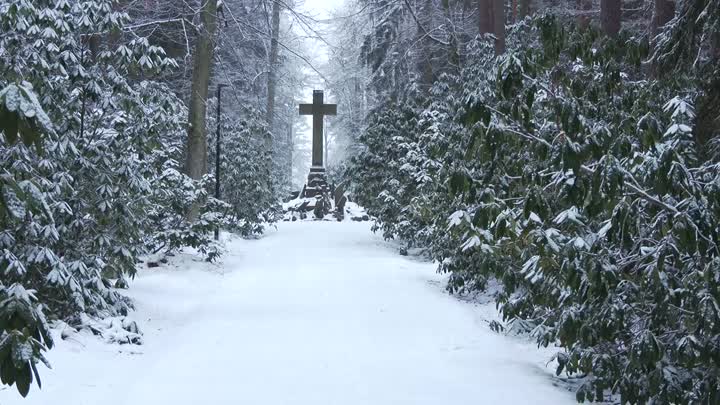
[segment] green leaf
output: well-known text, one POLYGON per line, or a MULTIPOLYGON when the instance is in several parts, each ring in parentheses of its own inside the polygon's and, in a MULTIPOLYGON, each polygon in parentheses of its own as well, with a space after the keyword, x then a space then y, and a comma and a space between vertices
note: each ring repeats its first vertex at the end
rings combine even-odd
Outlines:
POLYGON ((40 388, 41 390, 42 386, 42 383, 38 372, 35 363, 30 363, 31 368, 33 373, 33 375, 37 383, 39 389, 40 388))
POLYGON ((0 382, 6 385, 14 385, 16 377, 15 376, 15 368, 10 357, 6 356, 5 358, 0 358, 0 382))
POLYGON ((528 108, 528 109, 532 109, 535 100, 535 96, 537 92, 537 87, 533 84, 528 90, 527 94, 526 95, 526 104, 528 108))
POLYGON ((29 364, 26 364, 16 370, 16 387, 19 393, 24 397, 28 395, 32 381, 32 375, 31 370, 29 364))
POLYGON ((18 138, 18 118, 17 114, 7 110, 0 104, 0 129, 5 135, 5 137, 8 143, 13 144, 17 142, 18 138))
POLYGON ((0 131, 4 132, 6 140, 11 144, 17 143, 18 135, 27 146, 34 144, 38 146, 41 142, 41 133, 49 134, 53 131, 51 122, 49 118, 42 108, 29 83, 24 82, 19 85, 12 83, 0 91, 0 131))
POLYGON ((450 182, 450 191, 452 195, 457 195, 466 192, 469 188, 470 183, 468 177, 464 174, 459 172, 455 172, 451 177, 450 182))

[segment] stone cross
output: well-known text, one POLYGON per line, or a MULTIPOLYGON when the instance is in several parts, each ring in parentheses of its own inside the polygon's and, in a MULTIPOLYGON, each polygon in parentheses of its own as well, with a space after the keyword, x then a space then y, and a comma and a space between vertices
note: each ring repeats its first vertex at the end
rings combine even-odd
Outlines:
POLYGON ((323 137, 324 115, 337 115, 337 104, 324 104, 324 94, 322 90, 314 90, 313 95, 313 104, 300 104, 299 109, 301 115, 313 115, 313 137, 312 160, 312 167, 316 169, 324 168, 323 155, 323 137))

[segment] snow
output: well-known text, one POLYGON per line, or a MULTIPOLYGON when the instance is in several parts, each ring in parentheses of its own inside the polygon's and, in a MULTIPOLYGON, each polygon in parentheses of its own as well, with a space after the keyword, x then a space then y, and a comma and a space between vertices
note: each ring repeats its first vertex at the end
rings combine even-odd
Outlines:
POLYGON ((537 223, 542 225, 543 223, 540 217, 534 212, 530 212, 529 219, 537 223))
POLYGON ((560 213, 553 221, 557 224, 561 224, 568 220, 582 226, 583 224, 581 220, 582 216, 576 206, 572 206, 572 207, 560 213))
POLYGON ((42 368, 43 390, 33 389, 27 399, 21 399, 13 389, 0 390, 0 404, 111 405, 164 404, 345 404, 573 404, 575 395, 551 373, 555 364, 546 365, 553 350, 539 350, 526 339, 494 333, 488 325, 496 317, 493 303, 475 304, 458 300, 444 292, 445 276, 436 274, 434 264, 401 256, 378 236, 371 234, 369 222, 295 222, 278 223, 278 229, 257 240, 228 239, 223 263, 209 264, 188 253, 178 255, 165 267, 142 270, 127 292, 136 300, 137 311, 121 322, 137 322, 142 331, 144 345, 107 344, 87 331, 72 333, 55 329, 58 346, 48 354, 53 370, 42 368))
POLYGON ((692 132, 692 128, 687 125, 683 124, 678 124, 676 123, 671 125, 665 133, 664 136, 667 136, 666 137, 670 135, 676 134, 677 132, 688 133, 692 132))
POLYGON ((466 212, 462 210, 458 210, 451 215, 448 220, 448 229, 458 226, 464 222, 468 216, 466 212))

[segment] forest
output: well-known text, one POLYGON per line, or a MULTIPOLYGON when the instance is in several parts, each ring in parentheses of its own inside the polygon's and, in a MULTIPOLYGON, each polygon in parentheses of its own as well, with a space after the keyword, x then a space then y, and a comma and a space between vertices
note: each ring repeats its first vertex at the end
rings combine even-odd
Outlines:
MULTIPOLYGON (((161 264, 183 249, 193 248, 209 262, 221 261, 226 249, 213 235, 217 229, 252 239, 283 223, 283 200, 303 186, 309 165, 308 140, 301 136, 309 124, 296 111, 308 88, 323 88, 338 107, 338 115, 327 123, 325 154, 329 182, 346 185, 349 199, 365 208, 372 219, 372 231, 397 244, 399 253, 431 260, 447 279, 447 292, 462 298, 491 293, 502 320, 489 325, 496 333, 529 336, 538 346, 553 348, 553 372, 574 383, 576 401, 633 404, 720 404, 720 0, 346 0, 324 18, 314 16, 297 0, 0 0, 0 383, 32 398, 57 343, 56 324, 80 330, 101 319, 128 316, 135 308, 127 294, 140 267, 161 264), (316 55, 320 43, 328 55, 316 55), (215 149, 222 133, 222 152, 215 149)), ((122 329, 136 334, 139 325, 123 322, 122 329)))

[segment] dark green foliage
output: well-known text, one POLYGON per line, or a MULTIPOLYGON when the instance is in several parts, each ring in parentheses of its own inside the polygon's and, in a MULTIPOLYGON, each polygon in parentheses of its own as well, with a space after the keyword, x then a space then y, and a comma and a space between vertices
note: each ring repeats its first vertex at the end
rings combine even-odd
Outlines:
MULTIPOLYGON (((0 337, 0 383, 8 385, 15 384, 22 396, 26 396, 34 379, 41 385, 36 365, 39 360, 49 366, 42 353, 47 348, 52 348, 53 342, 43 315, 39 307, 33 307, 35 298, 19 284, 15 284, 6 289, 0 289, 0 331, 9 331, 0 337)), ((0 287, 4 287, 1 282, 0 287)))
POLYGON ((17 141, 19 137, 26 146, 34 145, 41 146, 41 133, 48 133, 52 131, 52 126, 49 119, 40 105, 29 83, 24 83, 20 85, 12 84, 0 91, 0 126, 0 130, 5 136, 8 143, 13 144, 17 141))
MULTIPOLYGON (((495 58, 485 42, 475 43, 459 76, 444 76, 431 91, 430 102, 414 95, 410 81, 399 107, 384 106, 371 114, 366 131, 359 138, 365 148, 352 169, 357 194, 386 235, 426 249, 450 276, 449 291, 460 293, 484 288, 491 278, 501 283, 498 305, 511 330, 531 333, 543 346, 558 343, 564 350, 556 356, 558 372, 587 376, 577 393, 578 401, 599 401, 618 393, 623 403, 714 403, 718 401, 718 343, 720 339, 720 256, 718 235, 720 220, 720 156, 715 148, 700 145, 694 133, 698 119, 694 107, 702 98, 711 68, 679 69, 668 75, 652 76, 642 62, 650 56, 647 40, 622 34, 616 39, 605 38, 593 30, 580 31, 558 18, 543 17, 529 24, 516 24, 508 35, 508 54, 495 58)), ((706 144, 717 144, 715 131, 706 144)))
POLYGON ((207 197, 202 184, 194 184, 178 172, 179 145, 185 132, 185 109, 166 87, 152 81, 132 81, 131 76, 152 75, 175 64, 164 57, 164 51, 140 37, 124 42, 99 41, 95 52, 87 46, 89 36, 117 34, 128 18, 109 0, 71 2, 67 1, 0 1, 0 72, 0 113, 2 117, 0 132, 0 376, 3 384, 13 385, 26 396, 32 382, 40 383, 36 365, 45 361, 42 352, 53 346, 45 318, 79 324, 84 316, 102 317, 127 315, 132 303, 115 289, 127 287, 127 278, 134 276, 139 257, 156 249, 193 245, 213 259, 218 253, 208 235, 222 221, 213 210, 224 207, 207 197), (184 216, 188 206, 197 201, 206 208, 201 221, 189 225, 184 216))
MULTIPOLYGON (((276 221, 280 212, 276 185, 272 173, 272 157, 265 147, 265 139, 270 135, 259 112, 246 108, 238 114, 245 119, 239 120, 223 115, 221 127, 222 139, 221 168, 221 199, 228 204, 224 211, 227 229, 246 237, 262 234, 266 226, 270 225, 276 221)), ((210 151, 210 166, 214 174, 216 159, 215 154, 216 140, 216 119, 212 116, 208 121, 208 127, 210 151)))

